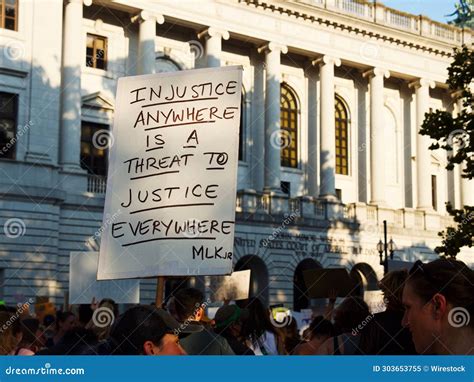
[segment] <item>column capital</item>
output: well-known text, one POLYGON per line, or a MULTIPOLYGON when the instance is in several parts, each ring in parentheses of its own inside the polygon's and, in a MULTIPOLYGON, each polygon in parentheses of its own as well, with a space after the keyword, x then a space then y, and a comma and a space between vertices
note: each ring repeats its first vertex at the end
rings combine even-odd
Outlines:
POLYGON ((432 80, 424 78, 419 78, 421 79, 418 79, 409 83, 408 86, 410 88, 414 88, 416 89, 422 87, 428 87, 434 89, 435 87, 435 82, 432 80))
POLYGON ((275 51, 279 51, 280 53, 285 54, 289 51, 286 45, 284 45, 274 42, 270 42, 262 46, 257 49, 259 53, 266 53, 275 51))
POLYGON ((208 28, 198 33, 197 35, 199 39, 203 38, 207 38, 220 36, 222 39, 227 40, 230 38, 229 32, 226 30, 214 27, 208 27, 208 28))
POLYGON ((338 58, 328 55, 324 55, 312 61, 312 65, 317 65, 321 66, 330 64, 335 66, 338 67, 341 65, 341 60, 338 58))
POLYGON ((154 13, 148 11, 142 10, 136 15, 131 17, 131 22, 138 22, 140 23, 144 21, 149 21, 153 20, 157 23, 159 24, 163 24, 165 20, 163 15, 162 14, 154 13))
POLYGON ((382 76, 388 79, 390 76, 390 72, 387 70, 382 68, 376 67, 374 67, 362 73, 362 75, 364 78, 369 77, 367 78, 373 77, 382 76))

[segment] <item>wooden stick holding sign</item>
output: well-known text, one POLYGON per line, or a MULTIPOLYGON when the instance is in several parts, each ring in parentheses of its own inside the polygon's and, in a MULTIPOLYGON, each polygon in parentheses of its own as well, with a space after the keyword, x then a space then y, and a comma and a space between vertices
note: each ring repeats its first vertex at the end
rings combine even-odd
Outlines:
POLYGON ((159 276, 157 279, 157 286, 155 300, 155 305, 157 308, 161 308, 163 304, 163 300, 165 283, 165 277, 163 276, 159 276))

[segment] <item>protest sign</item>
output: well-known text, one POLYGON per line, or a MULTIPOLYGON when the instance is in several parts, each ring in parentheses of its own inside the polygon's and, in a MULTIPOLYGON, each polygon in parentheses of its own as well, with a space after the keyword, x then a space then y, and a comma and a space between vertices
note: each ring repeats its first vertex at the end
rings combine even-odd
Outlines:
POLYGON ((238 300, 246 299, 249 297, 249 293, 251 270, 244 270, 235 272, 228 276, 217 276, 211 277, 210 289, 214 292, 211 293, 211 301, 238 300))
POLYGON ((120 78, 118 82, 114 126, 110 139, 111 145, 104 216, 112 216, 120 211, 117 218, 109 224, 104 220, 97 279, 131 278, 161 276, 216 275, 231 273, 235 219, 236 179, 237 172, 242 68, 235 66, 120 78))
POLYGON ((70 259, 69 284, 69 304, 90 304, 93 298, 98 302, 104 298, 111 298, 117 303, 126 303, 135 304, 139 303, 140 291, 140 287, 139 280, 116 280, 96 281, 99 252, 70 252, 70 259))
POLYGON ((368 291, 364 291, 364 301, 366 302, 369 307, 370 312, 373 314, 385 311, 386 307, 384 300, 383 294, 381 290, 372 290, 368 291))
POLYGON ((303 272, 303 276, 307 290, 307 295, 312 298, 318 298, 329 297, 330 291, 332 290, 336 290, 339 297, 345 297, 354 289, 355 285, 354 281, 350 277, 346 269, 344 268, 329 268, 325 269, 311 269, 303 272))

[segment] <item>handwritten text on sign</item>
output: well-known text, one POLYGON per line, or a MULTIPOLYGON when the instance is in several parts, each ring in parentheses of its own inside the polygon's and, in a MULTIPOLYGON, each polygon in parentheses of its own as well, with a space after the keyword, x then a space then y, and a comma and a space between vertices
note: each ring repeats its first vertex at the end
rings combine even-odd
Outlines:
POLYGON ((120 209, 122 213, 119 218, 107 227, 102 239, 98 275, 98 279, 142 277, 165 275, 201 275, 228 274, 231 270, 235 219, 236 173, 237 169, 241 90, 241 67, 226 67, 123 78, 118 82, 115 120, 113 132, 114 144, 111 149, 104 216, 120 209))

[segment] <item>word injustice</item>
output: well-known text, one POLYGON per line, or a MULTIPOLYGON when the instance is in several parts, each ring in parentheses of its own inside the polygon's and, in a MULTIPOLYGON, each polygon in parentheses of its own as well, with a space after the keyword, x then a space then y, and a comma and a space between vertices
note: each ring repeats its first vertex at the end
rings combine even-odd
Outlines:
POLYGON ((187 86, 189 85, 182 86, 170 84, 169 88, 161 85, 154 87, 143 87, 131 90, 132 100, 130 104, 146 101, 147 102, 151 102, 161 100, 170 101, 182 99, 185 97, 190 97, 190 99, 195 100, 201 98, 218 97, 226 94, 231 95, 235 94, 237 90, 237 82, 232 80, 224 83, 216 83, 208 82, 187 86))

